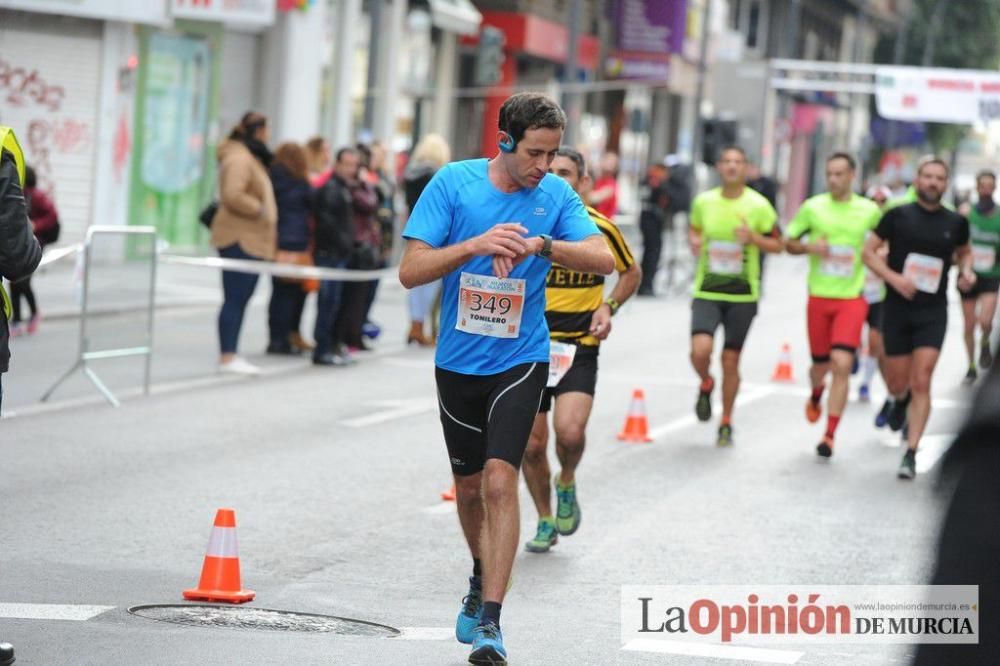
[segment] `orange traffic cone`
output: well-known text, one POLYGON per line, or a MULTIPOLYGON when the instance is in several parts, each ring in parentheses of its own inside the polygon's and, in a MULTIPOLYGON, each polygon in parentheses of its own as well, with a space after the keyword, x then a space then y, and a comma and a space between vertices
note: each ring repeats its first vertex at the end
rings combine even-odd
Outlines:
POLYGON ((625 425, 623 431, 618 435, 618 439, 632 443, 647 443, 653 441, 648 435, 648 421, 646 413, 644 393, 642 389, 635 389, 629 409, 625 425))
POLYGON ((453 484, 450 489, 446 491, 441 493, 442 500, 447 501, 456 501, 456 488, 454 484, 453 484))
POLYGON ((772 381, 790 382, 794 382, 792 367, 790 345, 786 343, 783 344, 779 355, 779 359, 772 376, 772 381))
POLYGON ((218 509, 205 557, 200 581, 197 588, 183 591, 183 597, 188 600, 219 601, 234 603, 243 603, 254 599, 255 591, 241 589, 241 579, 235 513, 233 509, 218 509))

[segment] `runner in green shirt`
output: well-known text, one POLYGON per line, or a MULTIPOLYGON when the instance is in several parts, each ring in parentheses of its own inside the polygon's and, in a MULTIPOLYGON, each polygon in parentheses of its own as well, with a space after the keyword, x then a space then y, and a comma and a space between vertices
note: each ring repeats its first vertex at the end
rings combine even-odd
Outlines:
POLYGON ((698 259, 693 294, 691 329, 691 362, 701 381, 695 412, 700 421, 711 420, 711 395, 715 383, 710 371, 715 331, 721 323, 724 330, 724 347, 721 357, 723 380, 722 394, 723 410, 717 442, 720 446, 732 445, 732 412, 739 386, 739 362, 741 351, 757 308, 760 290, 760 252, 781 252, 782 243, 776 222, 777 214, 766 198, 746 186, 747 157, 740 147, 731 146, 722 150, 716 166, 721 179, 721 186, 698 195, 692 203, 689 236, 692 251, 698 259))
POLYGON ((998 290, 1000 286, 1000 209, 994 201, 993 196, 996 186, 996 175, 991 171, 981 171, 976 178, 978 202, 968 214, 973 260, 973 268, 978 280, 969 291, 960 291, 964 324, 965 343, 969 365, 965 383, 972 384, 977 377, 975 330, 978 322, 981 333, 980 348, 978 364, 981 369, 988 369, 994 360, 989 341, 997 308, 998 290))
POLYGON ((804 202, 786 231, 788 252, 795 255, 808 254, 810 265, 808 281, 809 296, 807 310, 809 341, 813 364, 810 369, 811 395, 806 404, 806 419, 813 424, 821 417, 821 400, 827 374, 832 373, 826 431, 816 449, 819 456, 832 456, 835 432, 847 401, 850 375, 855 353, 861 343, 861 336, 869 306, 862 294, 865 286, 865 272, 861 257, 867 233, 876 227, 880 218, 880 210, 876 204, 852 191, 855 174, 855 161, 848 153, 837 152, 826 161, 827 192, 813 197, 804 202))

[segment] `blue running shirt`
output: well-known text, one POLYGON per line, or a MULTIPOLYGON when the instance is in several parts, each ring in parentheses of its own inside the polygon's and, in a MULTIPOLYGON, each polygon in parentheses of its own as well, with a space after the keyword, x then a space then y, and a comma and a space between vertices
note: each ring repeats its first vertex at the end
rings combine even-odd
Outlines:
MULTIPOLYGON (((437 172, 419 198, 404 229, 403 238, 422 241, 435 248, 451 246, 482 234, 497 224, 515 222, 528 229, 528 238, 547 233, 556 240, 577 241, 601 233, 590 219, 580 198, 563 179, 547 173, 537 187, 504 194, 489 182, 486 158, 449 163, 437 172)), ((474 276, 492 277, 492 256, 474 258, 443 278, 440 319, 440 332, 436 353, 436 365, 446 370, 467 375, 494 375, 523 363, 549 361, 549 333, 545 318, 545 281, 552 262, 537 256, 530 257, 514 268, 509 278, 524 281, 524 294, 520 328, 516 337, 495 337, 460 330, 459 293, 463 273, 467 273, 466 286, 474 276)), ((488 314, 504 314, 494 302, 487 301, 488 314)))

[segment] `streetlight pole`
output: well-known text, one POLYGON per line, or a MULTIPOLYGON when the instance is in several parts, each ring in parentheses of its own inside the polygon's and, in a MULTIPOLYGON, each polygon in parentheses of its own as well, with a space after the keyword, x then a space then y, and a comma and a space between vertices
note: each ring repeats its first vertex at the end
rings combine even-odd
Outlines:
POLYGON ((713 0, 704 0, 704 10, 702 14, 702 20, 699 51, 698 73, 696 85, 695 106, 693 117, 694 125, 692 133, 692 164, 699 164, 703 159, 703 122, 701 117, 704 94, 705 80, 707 67, 708 45, 710 33, 711 13, 713 0))
POLYGON ((570 5, 569 20, 569 37, 568 54, 562 79, 565 84, 569 84, 568 89, 564 88, 562 95, 562 104, 567 116, 567 126, 564 133, 564 143, 571 146, 575 145, 577 141, 577 131, 581 118, 580 93, 574 90, 578 69, 578 47, 581 31, 582 4, 584 0, 572 0, 570 5))

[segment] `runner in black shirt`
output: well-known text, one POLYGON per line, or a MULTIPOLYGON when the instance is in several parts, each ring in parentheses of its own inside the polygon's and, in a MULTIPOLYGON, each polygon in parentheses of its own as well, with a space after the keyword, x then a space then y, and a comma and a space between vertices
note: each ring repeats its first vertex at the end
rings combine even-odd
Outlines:
POLYGON ((882 218, 874 233, 867 241, 863 255, 866 265, 886 282, 888 288, 883 315, 887 384, 895 401, 888 417, 889 426, 895 431, 908 424, 907 449, 898 472, 900 478, 911 479, 916 475, 915 454, 930 413, 930 381, 939 356, 947 324, 947 282, 953 254, 957 256, 960 268, 959 286, 967 290, 977 279, 973 271, 968 222, 961 216, 942 207, 941 198, 947 186, 949 176, 947 164, 936 158, 924 161, 919 167, 916 181, 917 201, 890 209, 882 218), (885 261, 878 256, 879 247, 888 242, 889 254, 885 261))

